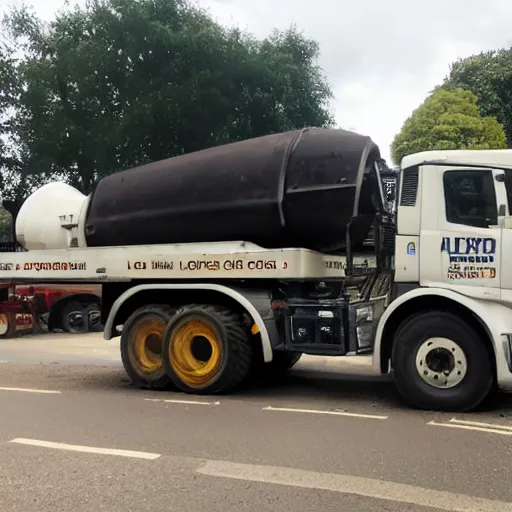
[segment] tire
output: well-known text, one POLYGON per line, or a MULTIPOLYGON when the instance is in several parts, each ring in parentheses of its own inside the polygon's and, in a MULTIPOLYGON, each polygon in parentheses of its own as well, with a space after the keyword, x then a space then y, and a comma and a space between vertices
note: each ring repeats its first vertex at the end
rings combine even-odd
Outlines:
POLYGON ((12 338, 16 333, 16 328, 15 315, 11 313, 0 313, 0 339, 5 339, 12 338))
POLYGON ((36 328, 36 332, 42 334, 49 333, 48 324, 50 314, 47 311, 46 313, 42 313, 37 315, 35 324, 36 328))
POLYGON ((207 395, 227 393, 239 387, 249 374, 253 353, 249 330, 244 323, 242 316, 226 308, 214 305, 189 305, 180 309, 169 324, 164 337, 164 363, 167 374, 177 388, 185 393, 207 395))
POLYGON ((82 334, 88 332, 89 328, 86 316, 86 309, 87 305, 78 301, 71 301, 63 306, 61 313, 61 324, 64 331, 73 334, 82 334))
POLYGON ((491 391, 494 380, 491 359, 483 340, 478 335, 467 323, 455 315, 439 311, 432 311, 418 314, 406 321, 395 336, 392 357, 394 380, 397 390, 410 406, 420 409, 457 412, 466 412, 474 409, 484 401, 491 391), (440 371, 444 368, 450 374, 446 375, 440 371))
POLYGON ((84 312, 87 316, 88 320, 88 332, 99 332, 103 331, 103 326, 101 323, 101 310, 100 305, 95 303, 91 303, 85 307, 84 312))
POLYGON ((124 368, 134 386, 146 389, 167 389, 170 385, 170 380, 166 373, 162 358, 163 336, 167 325, 173 316, 175 310, 169 306, 159 305, 147 305, 136 310, 127 320, 124 324, 120 343, 121 357, 124 368))

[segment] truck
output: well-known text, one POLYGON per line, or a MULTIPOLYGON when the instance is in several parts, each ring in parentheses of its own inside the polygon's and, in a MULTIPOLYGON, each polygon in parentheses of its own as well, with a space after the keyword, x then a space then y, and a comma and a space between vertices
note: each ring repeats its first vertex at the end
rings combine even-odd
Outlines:
POLYGON ((9 283, 7 292, 8 296, 7 300, 0 303, 0 339, 10 338, 25 333, 41 333, 59 330, 69 333, 82 333, 101 330, 100 316, 101 290, 101 285, 87 285, 75 284, 61 285, 57 283, 35 283, 31 284, 9 283))
POLYGON ((385 197, 379 147, 367 136, 345 130, 312 127, 230 143, 117 172, 101 179, 88 196, 64 183, 48 183, 24 201, 16 221, 17 246, 23 249, 0 253, 0 281, 101 284, 101 317, 106 341, 119 336, 121 357, 126 373, 136 387, 209 395, 235 392, 253 376, 285 375, 304 354, 351 358, 370 355, 376 375, 391 374, 399 394, 411 407, 439 411, 472 411, 495 390, 512 391, 512 266, 505 262, 512 249, 512 150, 455 150, 422 152, 404 157, 397 172, 396 198, 385 197))

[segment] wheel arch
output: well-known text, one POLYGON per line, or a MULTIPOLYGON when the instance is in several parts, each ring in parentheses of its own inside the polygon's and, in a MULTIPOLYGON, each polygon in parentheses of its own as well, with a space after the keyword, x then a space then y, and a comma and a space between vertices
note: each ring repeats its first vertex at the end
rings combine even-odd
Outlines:
MULTIPOLYGON (((375 341, 374 362, 374 370, 379 373, 388 373, 391 363, 391 356, 394 340, 394 336, 404 320, 418 313, 435 310, 450 312, 464 319, 471 327, 477 331, 484 342, 490 356, 495 379, 497 375, 497 353, 502 351, 502 347, 496 346, 496 330, 486 318, 495 318, 493 308, 486 308, 486 302, 476 300, 449 290, 420 288, 409 292, 399 297, 387 308, 378 325, 375 341)), ((492 306, 503 307, 494 302, 492 306)))
POLYGON ((71 302, 75 301, 82 302, 85 304, 90 304, 96 302, 101 303, 100 297, 91 293, 77 293, 75 294, 68 294, 61 297, 51 304, 50 311, 49 310, 48 328, 50 331, 57 328, 62 328, 62 312, 64 307, 71 302))
POLYGON ((104 339, 109 340, 121 334, 115 328, 124 322, 131 312, 144 303, 152 303, 159 302, 155 296, 155 292, 164 295, 163 299, 173 302, 175 298, 181 299, 176 303, 198 302, 197 292, 201 292, 202 296, 206 294, 209 298, 215 297, 218 302, 234 305, 242 309, 249 315, 259 331, 264 361, 271 362, 273 357, 272 346, 269 333, 264 321, 261 311, 267 301, 263 295, 265 294, 268 299, 268 308, 270 312, 270 300, 267 292, 260 291, 259 293, 253 290, 249 291, 214 283, 198 283, 176 284, 167 283, 157 284, 152 283, 133 286, 120 294, 111 306, 104 328, 104 339), (254 295, 249 300, 248 295, 254 295))

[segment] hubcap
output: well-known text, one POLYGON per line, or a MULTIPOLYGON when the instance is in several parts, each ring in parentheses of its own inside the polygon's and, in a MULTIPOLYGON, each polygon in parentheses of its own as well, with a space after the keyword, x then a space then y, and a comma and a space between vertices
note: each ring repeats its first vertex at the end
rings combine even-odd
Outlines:
POLYGON ((0 336, 4 335, 8 332, 9 324, 9 320, 6 314, 0 314, 0 336))
POLYGON ((467 372, 467 360, 463 351, 459 345, 452 340, 445 338, 428 338, 420 347, 416 356, 416 368, 422 379, 430 385, 437 388, 447 389, 457 386, 464 378, 467 372))
POLYGON ((85 324, 83 316, 83 311, 79 310, 69 312, 67 319, 68 324, 70 327, 71 332, 82 332, 85 328, 85 324))
POLYGON ((166 325, 162 319, 152 316, 148 316, 140 321, 130 334, 129 353, 132 364, 139 372, 147 376, 153 374, 158 374, 163 368, 162 355, 162 337, 166 325))
POLYGON ((215 328, 199 318, 191 318, 181 323, 173 332, 168 355, 170 363, 175 373, 183 383, 192 388, 200 389, 206 386, 217 377, 222 362, 222 343, 215 328))

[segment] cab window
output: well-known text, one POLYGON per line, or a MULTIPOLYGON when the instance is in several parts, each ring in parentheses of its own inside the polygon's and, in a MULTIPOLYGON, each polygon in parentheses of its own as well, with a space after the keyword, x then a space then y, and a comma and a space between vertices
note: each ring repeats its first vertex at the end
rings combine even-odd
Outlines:
POLYGON ((446 217, 447 222, 456 224, 483 228, 487 228, 498 223, 498 214, 492 170, 457 170, 445 172, 443 178, 444 186, 446 217))

